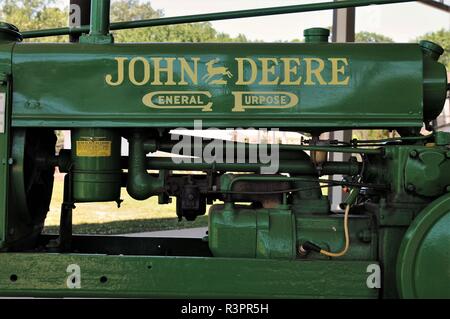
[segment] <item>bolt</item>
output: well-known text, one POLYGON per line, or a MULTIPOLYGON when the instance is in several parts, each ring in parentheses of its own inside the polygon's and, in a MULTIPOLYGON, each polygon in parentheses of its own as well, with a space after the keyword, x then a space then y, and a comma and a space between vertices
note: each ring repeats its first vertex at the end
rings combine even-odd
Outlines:
POLYGON ((450 159, 450 151, 447 151, 445 155, 446 157, 446 158, 450 159))
POLYGON ((416 158, 418 156, 418 152, 415 150, 411 150, 409 154, 411 158, 416 158))
POLYGON ((371 242, 372 238, 372 234, 370 230, 368 229, 363 229, 365 230, 361 230, 358 234, 358 238, 359 236, 360 241, 367 243, 371 242))
POLYGON ((410 183, 407 185, 407 190, 413 192, 414 192, 416 188, 415 185, 414 185, 410 183))
POLYGON ((446 191, 449 192, 450 192, 450 186, 449 184, 446 188, 446 191))

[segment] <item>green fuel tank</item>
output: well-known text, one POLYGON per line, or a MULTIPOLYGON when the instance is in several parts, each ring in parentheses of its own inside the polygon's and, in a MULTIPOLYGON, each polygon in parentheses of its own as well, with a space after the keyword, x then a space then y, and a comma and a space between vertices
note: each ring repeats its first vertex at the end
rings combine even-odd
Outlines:
POLYGON ((431 42, 416 44, 340 44, 323 42, 328 37, 312 32, 305 43, 272 43, 140 44, 40 44, 16 43, 12 53, 12 76, 14 80, 12 103, 12 125, 18 127, 34 126, 57 127, 193 127, 193 120, 202 120, 203 127, 231 128, 240 127, 259 127, 300 128, 306 131, 328 131, 347 128, 419 128, 426 122, 433 120, 443 108, 447 87, 445 67, 437 61, 443 49, 431 42))

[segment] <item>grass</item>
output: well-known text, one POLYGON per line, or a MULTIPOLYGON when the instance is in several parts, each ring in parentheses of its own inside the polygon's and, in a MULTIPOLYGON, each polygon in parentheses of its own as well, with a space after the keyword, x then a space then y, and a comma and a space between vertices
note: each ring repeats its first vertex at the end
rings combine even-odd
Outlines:
MULTIPOLYGON (((189 228, 196 227, 206 227, 208 224, 207 216, 200 216, 193 222, 181 221, 180 223, 177 218, 164 218, 142 219, 124 220, 101 223, 93 223, 73 224, 73 234, 95 234, 102 235, 121 234, 145 232, 153 231, 168 230, 189 228)), ((43 233, 50 234, 54 234, 59 232, 59 226, 46 226, 43 233)))
MULTIPOLYGON (((200 216, 193 222, 184 221, 179 222, 176 215, 175 202, 165 205, 159 205, 157 197, 153 197, 145 201, 137 201, 133 199, 122 189, 122 199, 124 200, 119 209, 116 203, 77 203, 76 207, 73 211, 73 232, 77 234, 118 234, 187 228, 198 227, 203 227, 208 225, 207 216, 200 216)), ((63 197, 63 178, 62 174, 55 174, 55 181, 50 209, 45 222, 44 234, 57 233, 59 229, 60 209, 63 197)))

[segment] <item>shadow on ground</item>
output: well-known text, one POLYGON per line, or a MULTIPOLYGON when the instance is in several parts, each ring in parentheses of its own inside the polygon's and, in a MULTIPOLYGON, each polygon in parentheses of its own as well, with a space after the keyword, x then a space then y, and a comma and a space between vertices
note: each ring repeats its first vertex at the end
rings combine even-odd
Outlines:
MULTIPOLYGON (((166 218, 127 220, 103 223, 87 224, 79 224, 73 225, 73 234, 96 234, 101 235, 122 234, 144 232, 181 229, 199 227, 206 227, 208 224, 208 216, 199 216, 195 221, 191 222, 183 220, 181 222, 176 218, 166 218)), ((43 233, 46 234, 57 234, 59 231, 59 226, 45 226, 43 233)))

